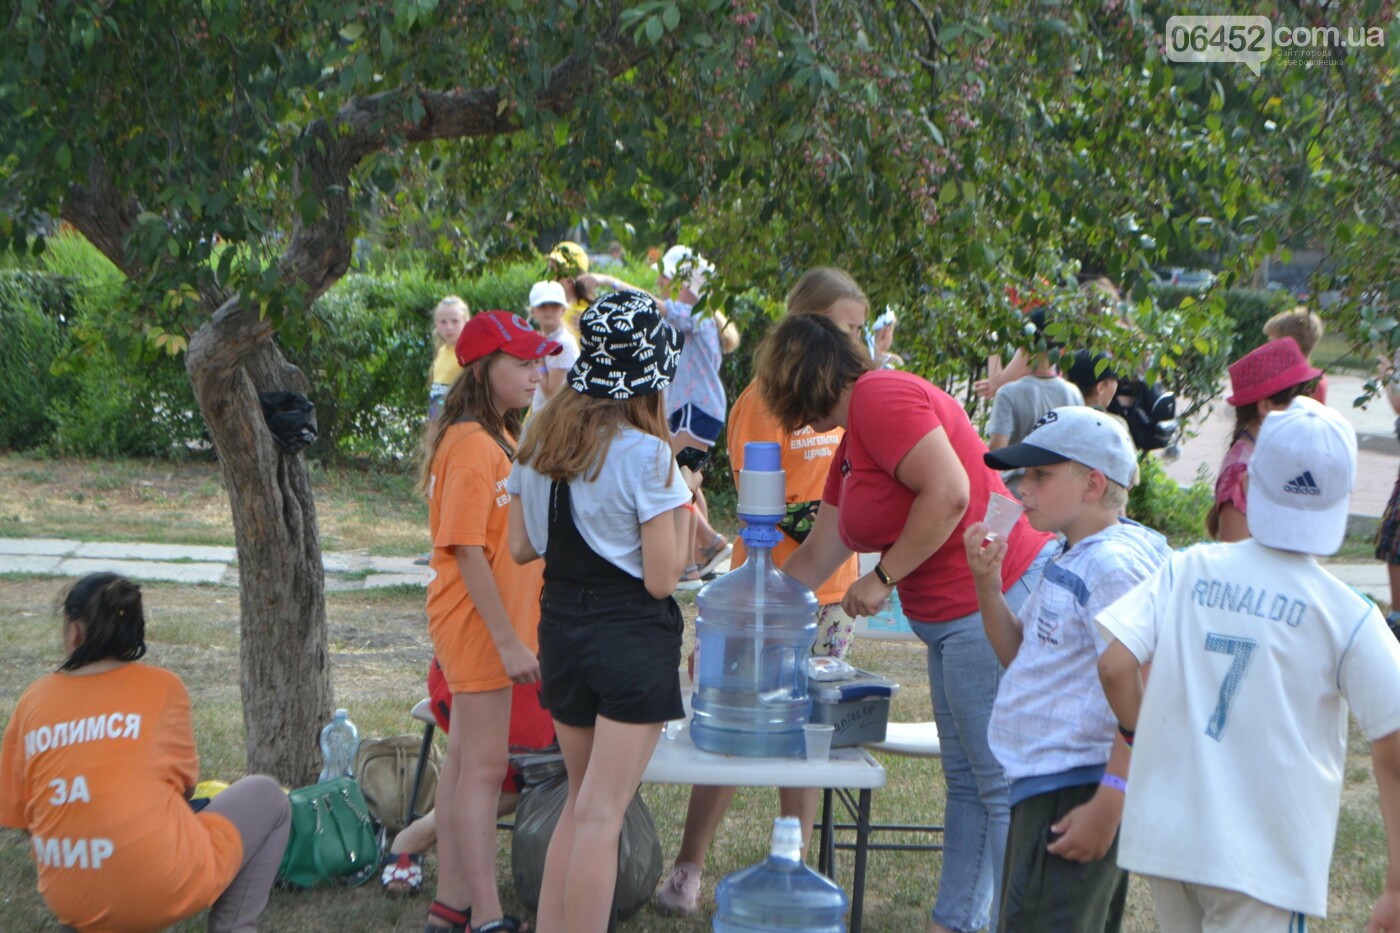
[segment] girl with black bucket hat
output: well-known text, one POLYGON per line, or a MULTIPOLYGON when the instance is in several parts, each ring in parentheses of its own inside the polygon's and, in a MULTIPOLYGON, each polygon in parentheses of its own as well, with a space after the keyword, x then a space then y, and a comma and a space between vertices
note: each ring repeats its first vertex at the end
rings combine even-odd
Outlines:
POLYGON ((531 423, 506 486, 516 500, 510 512, 510 549, 517 562, 545 557, 539 636, 543 702, 552 715, 569 777, 568 799, 548 848, 537 921, 542 929, 606 930, 616 881, 617 843, 624 816, 665 722, 684 716, 678 676, 683 620, 671 593, 690 556, 695 529, 693 497, 702 477, 674 464, 662 393, 675 374, 682 341, 649 294, 622 290, 596 301, 580 318, 581 355, 569 374, 570 391, 559 394, 531 423))

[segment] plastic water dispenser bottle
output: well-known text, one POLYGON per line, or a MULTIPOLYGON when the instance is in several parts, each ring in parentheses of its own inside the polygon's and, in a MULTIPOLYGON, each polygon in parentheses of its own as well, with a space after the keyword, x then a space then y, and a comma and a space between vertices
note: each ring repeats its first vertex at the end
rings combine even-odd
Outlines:
POLYGON ((355 757, 360 740, 357 728, 348 718, 348 711, 344 709, 336 709, 333 720, 322 729, 320 736, 320 746, 323 758, 323 767, 318 781, 323 782, 345 776, 352 776, 355 757))
POLYGON ((775 820, 770 857, 766 861, 729 875, 718 884, 715 895, 717 910, 712 922, 713 933, 775 933, 800 930, 809 933, 844 933, 848 897, 837 884, 806 866, 801 860, 801 830, 798 818, 783 817, 775 820))
POLYGON ((776 527, 787 511, 778 443, 746 443, 737 511, 746 524, 742 534, 748 553, 745 564, 699 590, 697 624, 698 662, 690 732, 695 746, 706 751, 753 757, 792 757, 804 754, 803 727, 811 715, 806 662, 815 641, 818 601, 813 592, 774 566, 771 551, 783 533, 776 527))

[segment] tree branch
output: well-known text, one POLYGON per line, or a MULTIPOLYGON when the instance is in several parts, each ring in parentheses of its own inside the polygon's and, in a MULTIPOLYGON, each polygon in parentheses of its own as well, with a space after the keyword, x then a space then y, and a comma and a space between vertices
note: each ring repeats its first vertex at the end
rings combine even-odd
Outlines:
POLYGON ((60 217, 76 229, 129 278, 137 279, 145 275, 145 266, 129 258, 125 246, 125 241, 135 226, 141 208, 134 197, 122 197, 112 186, 107 176, 105 161, 100 155, 93 159, 86 185, 75 185, 70 188, 61 208, 60 217))

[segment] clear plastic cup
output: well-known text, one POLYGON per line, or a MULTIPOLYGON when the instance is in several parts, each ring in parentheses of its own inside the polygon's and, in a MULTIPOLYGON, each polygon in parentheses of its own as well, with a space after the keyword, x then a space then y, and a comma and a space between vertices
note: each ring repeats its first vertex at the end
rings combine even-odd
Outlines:
POLYGON ((1024 509, 1019 501, 994 492, 990 494, 984 523, 989 526, 988 540, 1004 539, 1008 537, 1024 509))
POLYGON ((826 762, 829 758, 835 728, 833 724, 808 723, 803 726, 806 758, 809 762, 826 762))

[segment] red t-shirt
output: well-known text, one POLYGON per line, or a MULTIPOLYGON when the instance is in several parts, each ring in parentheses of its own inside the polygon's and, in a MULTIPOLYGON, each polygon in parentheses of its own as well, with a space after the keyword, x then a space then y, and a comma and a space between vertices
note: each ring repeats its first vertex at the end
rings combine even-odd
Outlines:
MULTIPOLYGON (((843 543, 857 552, 887 552, 902 531, 916 495, 894 477, 899 462, 924 436, 942 427, 969 478, 969 507, 943 545, 898 584, 900 599, 909 618, 924 622, 950 621, 978 611, 975 588, 962 540, 966 527, 982 519, 991 492, 1010 496, 999 475, 982 461, 987 448, 956 399, 916 375, 898 371, 876 371, 860 376, 852 391, 845 434, 828 477, 822 500, 839 508, 839 528, 843 543)), ((1032 529, 1023 514, 1013 530, 1003 565, 1003 589, 1008 588, 1020 578, 1051 536, 1032 529)))

